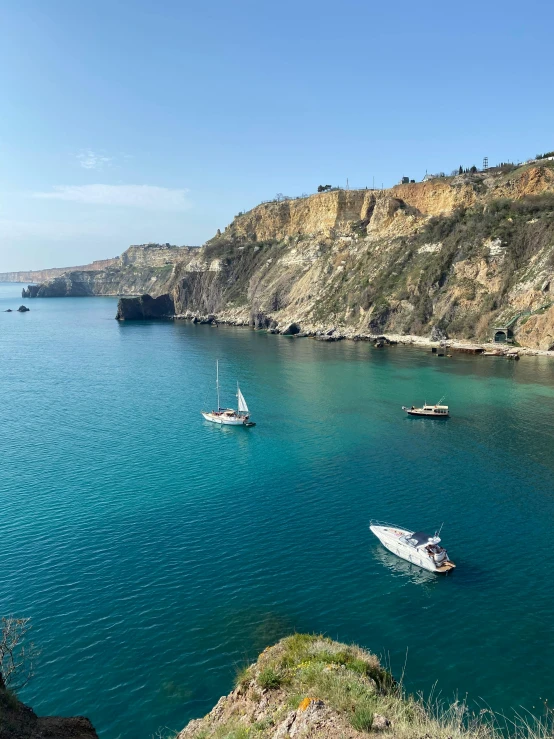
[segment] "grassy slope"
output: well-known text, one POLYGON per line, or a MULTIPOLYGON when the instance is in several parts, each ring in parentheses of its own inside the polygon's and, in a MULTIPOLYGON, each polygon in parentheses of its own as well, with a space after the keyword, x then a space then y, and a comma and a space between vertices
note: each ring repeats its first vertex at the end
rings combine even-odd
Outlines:
MULTIPOLYGON (((321 636, 296 634, 263 651, 256 663, 238 672, 234 693, 220 701, 214 710, 203 719, 191 722, 179 735, 179 739, 234 739, 282 737, 293 736, 352 739, 371 733, 403 739, 497 739, 501 736, 491 712, 481 712, 479 716, 470 716, 465 705, 458 702, 447 708, 433 706, 406 694, 375 656, 358 647, 342 644, 321 636)), ((512 732, 527 739, 550 736, 546 725, 534 722, 533 726, 523 723, 512 732)))

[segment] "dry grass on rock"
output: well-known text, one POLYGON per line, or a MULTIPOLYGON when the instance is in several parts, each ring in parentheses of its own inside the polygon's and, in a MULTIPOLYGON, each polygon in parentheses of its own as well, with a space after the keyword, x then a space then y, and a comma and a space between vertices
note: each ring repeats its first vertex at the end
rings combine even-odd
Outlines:
MULTIPOLYGON (((371 734, 390 739, 502 739, 495 717, 487 711, 471 717, 465 704, 457 702, 446 708, 407 696, 375 656, 358 647, 339 643, 318 635, 295 634, 264 650, 255 663, 242 669, 237 675, 235 688, 230 695, 222 697, 213 710, 202 719, 191 721, 176 739, 309 739, 356 739, 371 734)), ((550 735, 545 725, 523 723, 512 732, 516 739, 547 739, 550 735)))

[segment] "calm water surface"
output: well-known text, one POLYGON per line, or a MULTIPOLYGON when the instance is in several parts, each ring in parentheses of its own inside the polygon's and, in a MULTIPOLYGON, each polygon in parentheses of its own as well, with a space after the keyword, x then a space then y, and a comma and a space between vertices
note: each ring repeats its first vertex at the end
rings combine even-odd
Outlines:
MULTIPOLYGON (((457 692, 502 712, 514 706, 540 707, 542 698, 553 699, 554 535, 554 361, 527 357, 518 362, 460 356, 449 359, 398 347, 379 351, 360 343, 325 344, 234 329, 175 323, 116 323, 114 299, 32 299, 29 314, 0 312, 1 466, 0 470, 1 536, 0 612, 32 616, 35 642, 43 649, 37 676, 21 696, 40 713, 88 715, 103 738, 150 737, 160 726, 181 729, 191 717, 201 716, 231 687, 236 666, 292 630, 317 632, 362 645, 386 657, 398 676, 407 658, 406 679, 409 689, 429 692, 435 683, 446 697, 457 692), (384 551, 367 529, 371 516, 430 530, 444 522, 443 539, 458 567, 452 576, 440 578, 403 562, 384 551), (200 407, 214 404, 215 358, 219 358, 225 402, 230 403, 237 377, 258 424, 254 429, 218 428, 201 420, 200 407), (455 417, 444 423, 404 417, 399 406, 438 398, 445 395, 455 417)), ((0 285, 0 310, 19 307, 21 285, 0 285)))

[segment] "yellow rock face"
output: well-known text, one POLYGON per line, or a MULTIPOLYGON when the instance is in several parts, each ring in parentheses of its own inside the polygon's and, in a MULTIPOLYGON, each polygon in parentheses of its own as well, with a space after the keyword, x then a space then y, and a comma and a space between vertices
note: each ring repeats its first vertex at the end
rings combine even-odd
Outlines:
POLYGON ((528 319, 519 329, 516 334, 518 342, 525 346, 537 348, 546 351, 554 349, 554 305, 541 315, 532 315, 528 319))
POLYGON ((518 319, 514 325, 515 337, 522 345, 543 349, 553 345, 550 284, 554 285, 554 234, 551 227, 554 210, 544 198, 540 207, 527 203, 521 208, 503 204, 554 191, 554 169, 543 165, 522 167, 509 173, 479 173, 395 186, 387 190, 336 190, 299 198, 264 203, 238 217, 193 257, 184 258, 176 265, 172 290, 178 312, 215 313, 220 320, 244 324, 253 319, 276 331, 296 322, 304 333, 335 330, 345 335, 387 333, 428 335, 435 329, 457 339, 490 340, 493 327, 518 319))

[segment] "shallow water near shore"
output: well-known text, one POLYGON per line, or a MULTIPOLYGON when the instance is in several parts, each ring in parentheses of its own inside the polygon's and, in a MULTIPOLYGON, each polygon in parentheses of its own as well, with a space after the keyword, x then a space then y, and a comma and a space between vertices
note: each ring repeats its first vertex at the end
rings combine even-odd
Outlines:
POLYGON ((520 706, 539 713, 554 684, 554 590, 551 585, 554 552, 550 542, 554 518, 554 360, 527 356, 518 362, 461 355, 449 359, 401 346, 377 351, 364 342, 327 344, 227 327, 196 326, 183 322, 116 323, 114 298, 20 300, 20 285, 0 285, 0 312, 26 302, 30 313, 0 313, 0 384, 2 419, 0 484, 2 561, 0 580, 0 614, 30 615, 42 654, 35 678, 20 696, 40 714, 88 715, 103 738, 149 737, 162 726, 181 730, 189 719, 203 715, 231 688, 235 669, 278 638, 294 631, 322 632, 339 640, 357 643, 385 657, 397 678, 404 670, 408 690, 465 695, 477 706, 507 712, 520 706), (442 540, 458 567, 448 578, 426 573, 386 552, 368 530, 370 517, 433 531, 443 523, 442 540), (220 359, 222 402, 231 405, 237 378, 257 423, 255 429, 218 428, 202 420, 199 409, 215 404, 215 359, 220 359), (447 421, 407 418, 401 405, 437 400, 444 395, 454 417, 447 421))

